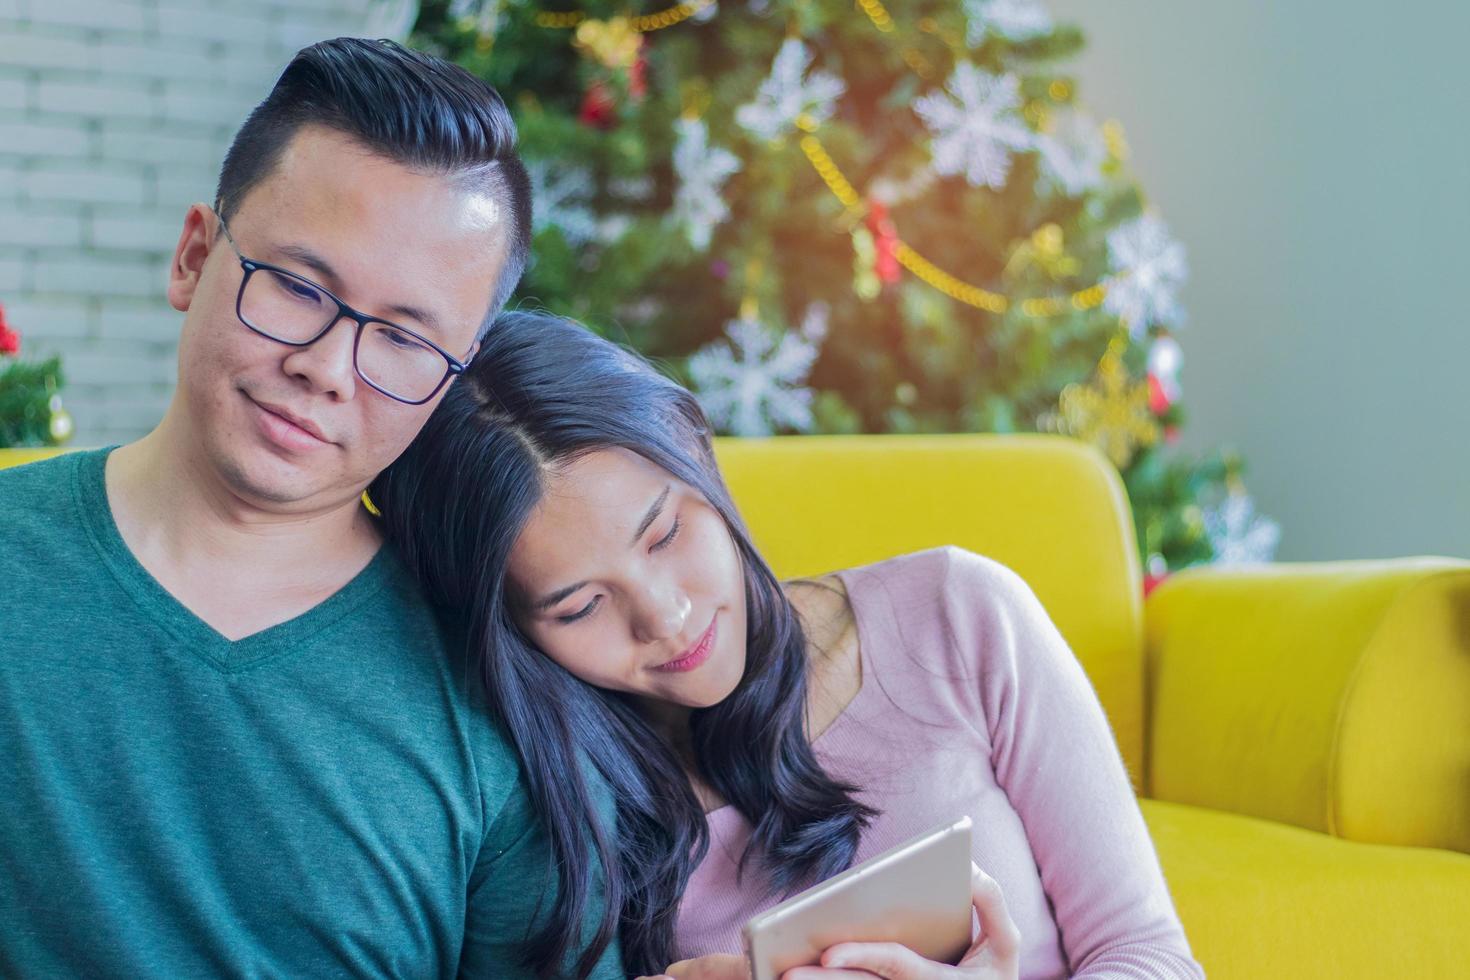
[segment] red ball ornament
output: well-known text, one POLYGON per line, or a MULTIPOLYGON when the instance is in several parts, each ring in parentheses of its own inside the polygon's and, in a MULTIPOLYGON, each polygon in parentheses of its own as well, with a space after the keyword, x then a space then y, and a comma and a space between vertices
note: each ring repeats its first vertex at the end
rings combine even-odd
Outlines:
POLYGON ((636 101, 642 100, 647 91, 647 60, 641 53, 629 69, 628 82, 630 97, 636 101))
POLYGON ((1152 591, 1169 578, 1171 572, 1167 572, 1157 575, 1145 573, 1144 580, 1144 595, 1146 599, 1152 591))
POLYGON ((4 308, 0 305, 0 355, 6 355, 13 356, 19 353, 20 347, 20 337, 15 331, 11 330, 6 320, 4 308))
POLYGON ((881 202, 870 200, 868 212, 865 221, 874 240, 875 250, 874 271, 880 282, 889 285, 897 283, 901 276, 901 267, 896 255, 898 239, 895 224, 889 216, 887 207, 881 202))
POLYGON ((580 122, 591 127, 604 130, 612 128, 617 122, 616 104, 614 96, 606 84, 599 80, 591 83, 584 94, 578 117, 580 122))
POLYGON ((1150 373, 1147 378, 1150 410, 1157 416, 1162 415, 1170 408, 1172 403, 1166 391, 1162 382, 1157 375, 1150 373))

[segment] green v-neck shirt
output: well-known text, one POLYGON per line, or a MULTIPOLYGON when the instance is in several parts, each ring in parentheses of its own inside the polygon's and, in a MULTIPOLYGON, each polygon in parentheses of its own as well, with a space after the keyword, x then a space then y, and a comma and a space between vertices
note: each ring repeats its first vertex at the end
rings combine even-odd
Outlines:
MULTIPOLYGON (((549 854, 513 753, 484 708, 474 667, 388 547, 338 592, 301 616, 238 641, 229 641, 175 600, 134 558, 113 521, 103 479, 108 450, 79 452, 0 472, 0 977, 371 977, 521 976, 524 941, 553 894, 549 854)), ((617 950, 611 948, 596 976, 621 976, 617 950)))

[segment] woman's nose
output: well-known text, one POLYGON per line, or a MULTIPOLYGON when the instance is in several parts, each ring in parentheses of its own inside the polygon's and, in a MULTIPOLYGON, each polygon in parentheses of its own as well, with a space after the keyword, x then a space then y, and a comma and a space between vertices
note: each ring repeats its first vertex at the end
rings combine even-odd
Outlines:
POLYGON ((644 604, 645 608, 641 616, 638 628, 645 642, 656 642, 678 636, 682 633, 692 610, 692 601, 682 589, 662 589, 648 595, 644 604))

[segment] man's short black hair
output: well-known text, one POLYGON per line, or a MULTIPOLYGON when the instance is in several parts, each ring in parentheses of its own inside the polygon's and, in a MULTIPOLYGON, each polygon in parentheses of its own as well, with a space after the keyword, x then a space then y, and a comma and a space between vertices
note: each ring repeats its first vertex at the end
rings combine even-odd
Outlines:
POLYGON ((529 177, 515 150, 517 130, 501 97, 490 85, 458 66, 385 39, 343 38, 319 42, 301 50, 285 69, 267 97, 254 108, 234 138, 221 167, 215 207, 227 222, 251 189, 271 174, 293 136, 306 124, 323 125, 357 140, 367 149, 413 170, 445 175, 493 194, 510 217, 506 257, 481 334, 508 300, 527 264, 531 235, 531 193, 529 177))

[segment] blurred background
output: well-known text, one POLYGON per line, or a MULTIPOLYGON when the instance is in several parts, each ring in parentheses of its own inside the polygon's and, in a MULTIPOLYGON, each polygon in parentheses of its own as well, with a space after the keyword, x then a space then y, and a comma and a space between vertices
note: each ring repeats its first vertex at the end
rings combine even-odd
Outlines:
POLYGON ((1470 256, 1470 122, 1470 81, 1458 70, 1470 32, 1470 5, 1449 0, 1410 0, 1390 8, 1358 0, 1322 5, 1249 0, 1230 3, 1054 0, 1052 10, 1084 27, 1090 44, 1076 64, 1088 101, 1125 121, 1135 173, 1189 251, 1192 276, 1182 292, 1190 323, 1179 332, 1186 356, 1182 379, 1191 419, 1181 438, 1189 447, 1236 444, 1250 462, 1249 482, 1260 507, 1283 525, 1279 557, 1288 560, 1427 554, 1470 555, 1470 385, 1470 320, 1460 271, 1470 256))
POLYGON ((297 47, 339 33, 395 37, 457 61, 496 84, 513 108, 537 189, 537 258, 517 301, 570 315, 651 355, 693 386, 725 433, 1060 431, 1094 442, 1120 466, 1134 503, 1141 555, 1153 577, 1195 563, 1470 553, 1470 454, 1458 442, 1470 418, 1462 376, 1470 360, 1470 335, 1458 273, 1470 211, 1470 85, 1455 68, 1470 8, 1447 0, 1409 0, 1391 10, 1351 0, 1327 10, 1250 0, 1233 4, 990 0, 926 3, 748 0, 670 4, 312 0, 244 5, 188 0, 0 0, 0 441, 99 445, 135 439, 159 420, 170 396, 179 316, 161 298, 185 206, 210 199, 227 140, 297 47))

